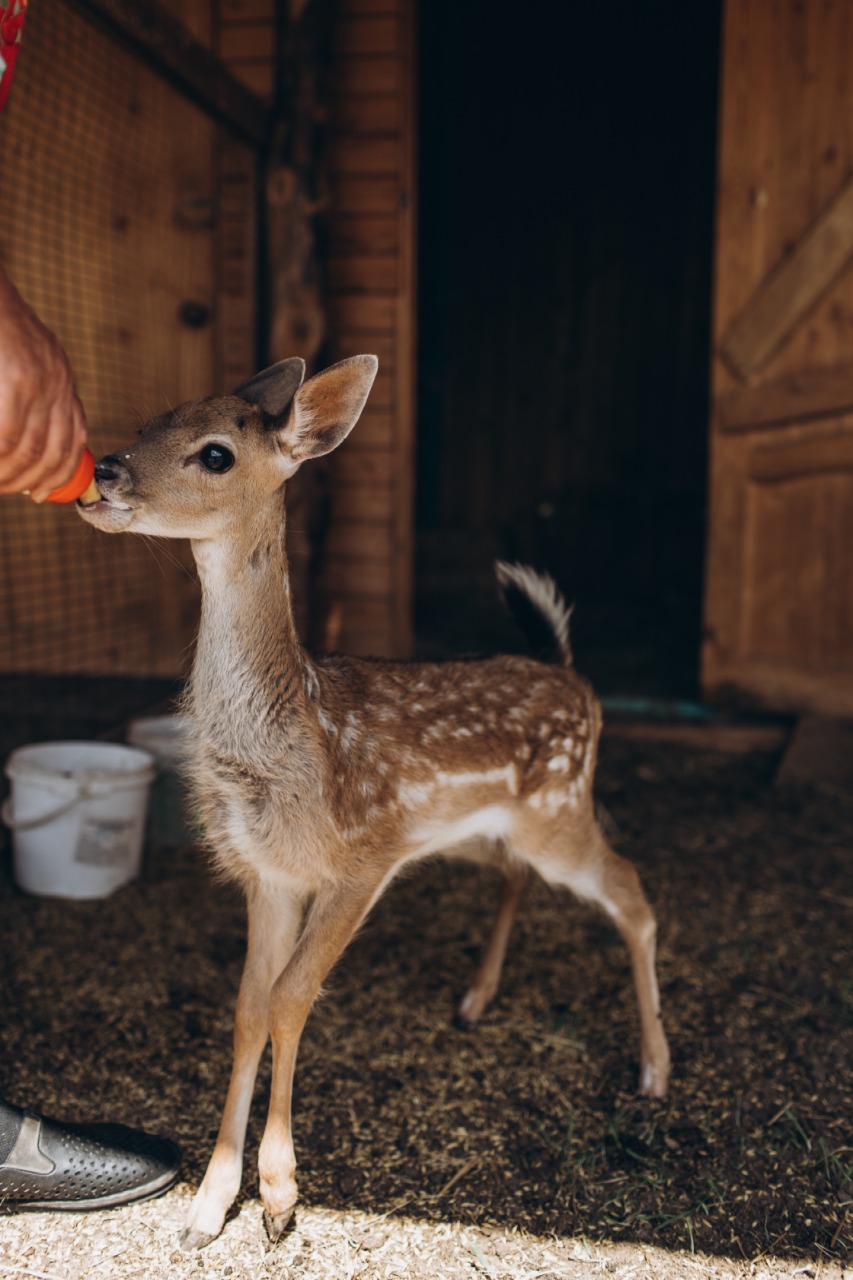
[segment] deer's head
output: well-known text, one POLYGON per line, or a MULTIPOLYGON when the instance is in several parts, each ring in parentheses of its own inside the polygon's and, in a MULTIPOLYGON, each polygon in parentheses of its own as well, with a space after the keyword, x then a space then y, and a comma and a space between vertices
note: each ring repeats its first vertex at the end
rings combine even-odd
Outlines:
POLYGON ((150 420, 141 429, 136 443, 99 461, 95 473, 101 500, 77 507, 84 519, 106 532, 129 532, 204 540, 222 536, 245 523, 248 513, 261 509, 305 460, 331 452, 346 438, 361 414, 379 365, 375 355, 361 355, 337 364, 304 382, 305 364, 300 358, 281 361, 242 384, 233 394, 192 401, 150 420))

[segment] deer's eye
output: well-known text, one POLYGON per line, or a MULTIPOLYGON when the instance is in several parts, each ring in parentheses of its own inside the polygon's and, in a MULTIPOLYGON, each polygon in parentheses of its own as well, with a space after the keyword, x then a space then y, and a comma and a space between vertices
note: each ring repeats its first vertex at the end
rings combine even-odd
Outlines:
POLYGON ((219 473, 227 472, 234 464, 234 456, 226 446, 211 443, 203 447, 198 455, 200 463, 204 468, 212 472, 219 473))

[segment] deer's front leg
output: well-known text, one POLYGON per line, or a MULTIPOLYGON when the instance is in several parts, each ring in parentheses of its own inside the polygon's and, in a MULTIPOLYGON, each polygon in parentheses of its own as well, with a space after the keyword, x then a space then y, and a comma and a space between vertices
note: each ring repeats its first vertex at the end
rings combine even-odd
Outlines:
POLYGON ((273 1242, 279 1239, 291 1216, 297 1199, 296 1166, 291 1127, 292 1086, 298 1045, 307 1016, 325 978, 351 938, 372 903, 381 880, 374 877, 369 882, 361 881, 332 886, 318 893, 312 904, 300 939, 289 965, 277 980, 271 994, 269 1016, 273 1053, 273 1069, 268 1118, 259 1153, 260 1189, 268 1235, 273 1242))
POLYGON ((185 1250, 202 1248, 220 1233, 228 1210, 239 1192, 242 1175, 243 1147, 257 1070, 268 1036, 270 990, 293 952, 300 926, 303 907, 301 900, 285 889, 277 893, 266 883, 263 888, 251 887, 247 896, 248 916, 247 954, 236 1007, 233 1067, 217 1141, 203 1181, 192 1203, 180 1242, 185 1250))

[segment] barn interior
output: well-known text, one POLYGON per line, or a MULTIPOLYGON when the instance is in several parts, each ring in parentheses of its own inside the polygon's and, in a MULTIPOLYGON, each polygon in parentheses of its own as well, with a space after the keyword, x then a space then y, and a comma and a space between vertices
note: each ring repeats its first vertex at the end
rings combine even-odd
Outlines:
MULTIPOLYGON (((312 649, 428 660, 524 647, 494 588, 494 560, 521 560, 549 572, 571 602, 574 658, 604 700, 600 795, 609 840, 637 864, 659 915, 661 979, 676 1064, 673 1098, 659 1105, 635 1099, 623 952, 603 921, 537 887, 520 918, 505 987, 478 1040, 450 1032, 462 958, 473 966, 487 928, 469 909, 497 893, 486 871, 422 868, 383 901, 308 1026, 302 1054, 302 1216, 279 1250, 262 1251, 256 1162, 269 1064, 261 1071, 242 1195, 221 1239, 195 1257, 176 1250, 179 1221, 206 1167, 224 1090, 245 929, 240 898, 209 878, 190 814, 173 823, 181 792, 172 759, 159 760, 139 876, 99 901, 26 893, 17 877, 12 822, 0 827, 5 1061, 0 1093, 56 1114, 114 1115, 179 1137, 185 1177, 161 1205, 107 1216, 21 1215, 0 1243, 0 1272, 113 1276, 415 1275, 414 1255, 431 1259, 423 1275, 586 1274, 590 1265, 667 1280, 698 1264, 727 1279, 758 1265, 774 1280, 802 1264, 834 1278, 853 1263, 850 1207, 850 861, 853 688, 853 358, 853 11, 817 0, 533 6, 506 12, 476 0, 30 0, 12 92, 0 118, 0 263, 68 352, 98 457, 120 447, 150 414, 237 384, 266 363, 301 354, 312 370, 366 350, 378 353, 381 369, 362 419, 342 449, 288 483, 288 548, 298 630, 312 649)), ((68 508, 0 498, 0 764, 21 747, 59 739, 124 743, 142 717, 169 717, 190 670, 201 592, 184 543, 100 536, 68 508)))
POLYGON ((496 601, 493 560, 521 560, 550 571, 574 606, 575 660, 603 693, 691 699, 698 696, 706 489, 719 5, 657 6, 655 22, 637 5, 534 7, 524 22, 491 22, 487 5, 432 4, 421 13, 420 206, 420 279, 416 614, 418 642, 480 650, 519 644, 496 601))

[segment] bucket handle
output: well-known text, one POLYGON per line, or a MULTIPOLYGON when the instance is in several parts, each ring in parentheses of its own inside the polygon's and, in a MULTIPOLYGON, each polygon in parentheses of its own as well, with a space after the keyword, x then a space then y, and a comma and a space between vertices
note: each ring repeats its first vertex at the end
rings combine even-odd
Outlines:
POLYGON ((0 817, 5 826, 14 831, 27 831, 49 823, 71 811, 75 807, 86 797, 87 790, 85 787, 72 798, 58 808, 49 813, 33 819, 24 820, 16 819, 12 814, 11 797, 7 797, 0 809, 0 817))

